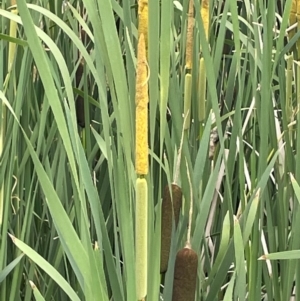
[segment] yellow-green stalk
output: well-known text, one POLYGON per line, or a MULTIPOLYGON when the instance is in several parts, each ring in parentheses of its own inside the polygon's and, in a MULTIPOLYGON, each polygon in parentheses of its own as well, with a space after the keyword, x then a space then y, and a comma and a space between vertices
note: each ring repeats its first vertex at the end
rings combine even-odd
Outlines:
POLYGON ((136 79, 136 167, 136 171, 137 175, 146 175, 148 172, 148 82, 147 65, 145 43, 144 34, 141 34, 138 44, 137 72, 136 79))
POLYGON ((148 248, 147 243, 147 231, 148 215, 147 211, 148 205, 148 194, 147 183, 145 178, 137 178, 136 183, 136 223, 135 227, 136 229, 136 244, 135 248, 136 252, 136 288, 137 300, 144 300, 147 294, 147 252, 148 248))
MULTIPOLYGON (((292 89, 293 70, 293 55, 288 55, 286 58, 287 65, 286 74, 286 86, 287 84, 286 91, 286 105, 290 106, 291 105, 292 89)), ((288 115, 287 117, 289 117, 288 115)))
POLYGON ((189 73, 188 72, 185 76, 184 98, 184 116, 187 117, 187 118, 184 129, 187 130, 190 128, 190 123, 191 117, 190 119, 191 113, 191 105, 192 87, 192 75, 189 73))
POLYGON ((287 64, 286 75, 286 111, 287 119, 290 123, 292 121, 293 117, 292 98, 292 88, 293 82, 292 84, 293 78, 293 55, 289 55, 286 59, 287 64))
POLYGON ((199 104, 198 109, 198 119, 200 123, 203 123, 205 119, 206 115, 206 70, 203 56, 202 58, 200 58, 199 66, 198 85, 199 104))
POLYGON ((148 0, 139 0, 138 3, 138 16, 139 20, 138 29, 138 34, 139 38, 143 33, 144 36, 146 48, 146 52, 148 48, 148 0))
MULTIPOLYGON (((198 120, 200 123, 200 136, 202 136, 202 131, 204 127, 204 123, 206 116, 206 69, 204 60, 201 56, 199 64, 198 85, 198 93, 199 97, 198 101, 198 120)), ((200 12, 204 29, 205 37, 206 40, 209 41, 209 19, 210 21, 209 14, 209 0, 202 0, 201 4, 201 8, 200 12)))

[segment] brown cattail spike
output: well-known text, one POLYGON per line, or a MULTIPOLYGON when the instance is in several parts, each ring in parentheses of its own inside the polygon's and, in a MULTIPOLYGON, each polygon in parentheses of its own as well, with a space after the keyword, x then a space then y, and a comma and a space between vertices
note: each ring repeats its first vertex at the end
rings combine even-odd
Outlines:
POLYGON ((173 219, 173 211, 174 213, 175 228, 178 224, 180 211, 182 203, 182 192, 180 187, 175 184, 171 184, 171 193, 168 185, 165 187, 163 196, 162 207, 162 211, 161 234, 161 258, 160 273, 166 273, 168 266, 169 257, 171 242, 172 231, 173 219))
POLYGON ((187 245, 177 253, 176 257, 175 266, 173 288, 173 292, 172 301, 195 301, 196 282, 197 278, 198 258, 197 253, 194 251, 187 245))

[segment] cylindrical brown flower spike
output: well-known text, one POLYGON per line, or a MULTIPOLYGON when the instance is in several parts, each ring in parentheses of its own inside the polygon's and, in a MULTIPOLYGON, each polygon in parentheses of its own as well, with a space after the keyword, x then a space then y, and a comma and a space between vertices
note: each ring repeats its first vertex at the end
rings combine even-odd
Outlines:
POLYGON ((198 258, 197 253, 191 249, 191 228, 193 208, 193 193, 190 175, 188 165, 186 160, 187 175, 190 187, 190 202, 189 219, 187 235, 187 241, 184 248, 179 251, 176 256, 175 265, 173 286, 173 290, 172 301, 194 301, 195 299, 196 284, 197 280, 198 258))
POLYGON ((183 142, 185 125, 187 120, 187 116, 185 116, 181 137, 177 160, 175 169, 173 182, 170 187, 171 189, 171 193, 168 185, 167 184, 164 190, 162 203, 161 222, 161 259, 160 272, 163 273, 167 272, 169 257, 170 249, 172 237, 173 214, 174 212, 175 226, 176 228, 179 221, 179 217, 182 204, 182 191, 180 187, 176 184, 178 180, 181 159, 181 155, 183 142))
POLYGON ((141 33, 138 44, 137 74, 136 77, 136 167, 136 171, 137 175, 148 175, 148 80, 147 65, 145 43, 144 35, 141 33))
POLYGON ((182 192, 181 188, 177 185, 173 183, 171 186, 171 193, 168 185, 165 187, 163 195, 162 208, 161 234, 161 256, 160 273, 166 273, 168 266, 169 256, 171 243, 173 214, 174 211, 175 227, 177 227, 179 219, 180 210, 182 205, 182 192))
POLYGON ((183 249, 179 250, 176 256, 174 276, 172 301, 195 301, 196 282, 197 278, 198 258, 196 252, 192 250, 188 243, 183 249))

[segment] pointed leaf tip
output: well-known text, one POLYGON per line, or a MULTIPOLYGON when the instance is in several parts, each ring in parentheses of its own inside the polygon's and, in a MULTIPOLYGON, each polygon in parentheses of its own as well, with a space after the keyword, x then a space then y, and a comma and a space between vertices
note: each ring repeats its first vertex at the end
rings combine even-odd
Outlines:
POLYGON ((29 283, 32 289, 36 289, 36 287, 34 283, 30 280, 29 279, 29 283))
POLYGON ((9 233, 7 234, 9 235, 13 242, 14 244, 15 242, 16 237, 9 233))

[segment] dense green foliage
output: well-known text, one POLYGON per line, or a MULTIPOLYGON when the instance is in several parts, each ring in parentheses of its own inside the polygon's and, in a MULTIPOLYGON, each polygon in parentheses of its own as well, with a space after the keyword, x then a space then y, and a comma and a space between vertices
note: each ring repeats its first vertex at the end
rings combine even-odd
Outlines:
MULTIPOLYGON (((184 134, 179 180, 184 199, 177 230, 173 231, 168 271, 160 276, 161 199, 164 186, 173 179, 183 125, 185 64, 188 1, 149 0, 148 64, 149 68, 149 109, 148 242, 148 301, 171 300, 176 252, 185 245, 191 194, 194 206, 191 233, 191 243, 199 258, 195 300, 264 300, 285 301, 296 295, 295 300, 300 299, 299 233, 300 225, 300 161, 297 157, 300 144, 299 108, 300 104, 300 67, 295 46, 300 34, 288 37, 289 19, 292 1, 252 0, 210 0, 210 29, 208 43, 205 38, 200 12, 201 1, 195 0, 195 16, 191 101, 191 124, 184 134), (204 57, 207 79, 205 123, 199 122, 198 89, 199 57, 204 57), (209 160, 209 149, 216 134, 218 139, 213 157, 209 160), (269 258, 279 260, 257 260, 270 252, 269 258), (188 172, 191 176, 191 190, 188 179, 188 172)), ((134 251, 135 223, 135 79, 137 35, 137 3, 133 0, 48 0, 17 0, 18 14, 12 12, 9 0, 0 1, 0 156, 0 300, 18 301, 39 300, 112 300, 117 301, 136 300, 134 251), (18 23, 15 35, 11 29, 14 21, 18 23)))

